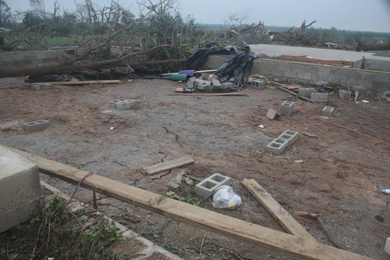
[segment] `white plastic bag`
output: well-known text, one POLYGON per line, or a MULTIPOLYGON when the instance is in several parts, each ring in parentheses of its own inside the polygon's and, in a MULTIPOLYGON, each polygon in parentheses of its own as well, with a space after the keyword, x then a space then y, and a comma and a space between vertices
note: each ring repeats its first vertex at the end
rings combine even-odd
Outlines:
POLYGON ((233 192, 233 191, 232 187, 225 185, 221 185, 217 190, 213 197, 213 200, 212 205, 216 208, 223 208, 234 209, 240 206, 241 202, 241 197, 233 192))

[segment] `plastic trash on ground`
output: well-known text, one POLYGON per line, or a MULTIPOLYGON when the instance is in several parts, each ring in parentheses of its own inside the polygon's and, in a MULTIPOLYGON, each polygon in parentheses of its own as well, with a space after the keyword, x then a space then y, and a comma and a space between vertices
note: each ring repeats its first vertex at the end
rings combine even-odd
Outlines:
POLYGON ((231 186, 223 185, 216 189, 217 190, 213 197, 213 200, 212 205, 216 208, 223 208, 234 209, 240 206, 241 202, 241 197, 233 192, 233 190, 231 186))

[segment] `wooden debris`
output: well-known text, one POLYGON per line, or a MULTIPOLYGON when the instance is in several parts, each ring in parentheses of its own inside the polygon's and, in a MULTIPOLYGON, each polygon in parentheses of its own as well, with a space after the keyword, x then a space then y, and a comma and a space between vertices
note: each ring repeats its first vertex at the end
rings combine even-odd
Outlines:
POLYGON ((313 218, 317 218, 318 216, 318 214, 311 213, 302 211, 295 211, 295 214, 299 216, 308 216, 313 218))
MULTIPOLYGON (((290 257, 301 259, 323 259, 329 260, 333 259, 346 260, 369 260, 370 258, 322 244, 315 241, 277 231, 202 208, 169 198, 163 198, 161 201, 161 195, 157 194, 116 181, 94 174, 82 182, 81 186, 83 187, 134 205, 139 206, 170 218, 201 228, 216 232, 234 239, 279 252, 290 257)), ((45 174, 76 184, 89 172, 84 171, 53 161, 15 149, 4 146, 3 147, 25 157, 37 165, 40 171, 45 174)))
POLYGON ((155 165, 143 168, 145 174, 149 175, 158 173, 180 167, 190 164, 194 163, 194 159, 189 156, 186 156, 173 160, 157 164, 158 165, 155 165))
POLYGON ((247 96, 247 94, 243 93, 231 92, 229 93, 180 93, 168 94, 170 95, 174 95, 191 96, 247 96))
POLYGON ((33 83, 33 85, 36 84, 42 84, 44 83, 54 85, 78 85, 97 84, 115 84, 122 83, 121 80, 93 80, 91 81, 67 81, 49 82, 41 82, 33 83))
POLYGON ((249 180, 245 179, 241 182, 253 195, 267 210, 278 222, 287 232, 293 235, 304 238, 309 240, 316 241, 314 237, 313 237, 276 201, 268 192, 253 179, 249 180))

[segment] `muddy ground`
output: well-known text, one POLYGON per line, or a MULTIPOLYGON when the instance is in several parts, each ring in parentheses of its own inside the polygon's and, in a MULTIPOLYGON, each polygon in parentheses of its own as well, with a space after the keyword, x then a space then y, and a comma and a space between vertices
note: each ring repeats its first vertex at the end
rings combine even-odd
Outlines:
MULTIPOLYGON (((175 180, 184 170, 188 174, 202 179, 217 172, 234 179, 232 186, 234 190, 243 200, 242 206, 235 210, 213 209, 210 199, 201 202, 200 206, 231 216, 281 231, 281 227, 239 182, 245 178, 253 178, 278 200, 286 202, 283 206, 321 243, 332 245, 316 220, 295 216, 294 211, 307 211, 321 215, 327 229, 335 241, 347 250, 377 259, 390 259, 383 249, 386 238, 390 234, 389 195, 380 194, 381 189, 390 188, 390 146, 345 129, 317 120, 299 112, 272 120, 265 117, 269 107, 279 111, 279 104, 255 95, 227 97, 198 97, 169 95, 184 83, 159 80, 135 80, 116 85, 55 86, 52 90, 34 91, 28 88, 0 89, 0 144, 12 147, 97 174, 162 195, 171 190, 183 196, 196 198, 192 187, 183 180, 180 187, 175 189, 175 180), (189 154, 196 160, 194 164, 155 176, 145 176, 141 173, 143 167, 178 158, 189 154), (264 146, 287 129, 299 132, 300 139, 280 156, 264 152, 264 146), (43 132, 27 133, 22 131, 21 123, 43 119, 51 121, 51 126, 43 132), (132 99, 140 101, 133 109, 126 111, 108 109, 108 102, 118 98, 132 99), (305 136, 303 132, 314 133, 317 137, 305 136)), ((276 252, 269 251, 184 224, 116 200, 104 197, 99 198, 99 210, 142 235, 185 259, 194 259, 201 255, 206 259, 288 259, 276 252), (230 250, 219 251, 222 246, 230 250)), ((336 115, 328 120, 390 143, 389 104, 371 100, 368 104, 339 99, 336 95, 331 95, 328 105, 335 107, 336 115)), ((295 101, 295 107, 313 115, 319 115, 325 104, 306 102, 282 91, 271 88, 260 90, 247 87, 251 91, 281 101, 287 100, 295 101)), ((41 174, 42 180, 70 195, 75 186, 41 174)), ((75 198, 84 202, 91 203, 92 192, 80 188, 75 198)), ((0 86, 23 84, 23 78, 0 79, 0 86)))

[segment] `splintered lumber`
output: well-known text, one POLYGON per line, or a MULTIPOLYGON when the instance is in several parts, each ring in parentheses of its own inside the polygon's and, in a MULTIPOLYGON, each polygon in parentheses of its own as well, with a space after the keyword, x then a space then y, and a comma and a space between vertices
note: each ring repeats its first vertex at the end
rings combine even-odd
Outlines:
POLYGON ((244 93, 231 92, 227 93, 173 93, 168 95, 174 95, 191 96, 246 96, 248 95, 244 93))
POLYGON ((44 83, 54 85, 77 85, 96 84, 112 84, 123 83, 119 80, 94 80, 90 81, 64 81, 50 82, 46 82, 32 83, 35 84, 40 84, 44 83))
MULTIPOLYGON (((241 220, 192 205, 122 183, 94 174, 84 180, 80 186, 91 190, 146 209, 176 220, 201 228, 221 234, 237 240, 250 243, 257 246, 276 251, 288 256, 299 259, 314 259, 365 260, 372 259, 370 258, 322 244, 312 240, 277 231, 241 220)), ((34 155, 4 146, 3 147, 12 151, 26 158, 35 163, 41 172, 74 184, 79 183, 88 172, 34 155)))
POLYGON ((149 175, 158 173, 187 165, 194 163, 194 159, 189 156, 186 156, 173 160, 161 163, 151 166, 143 168, 145 174, 149 175))
POLYGON ((291 234, 296 236, 305 238, 309 240, 316 241, 314 237, 313 237, 276 201, 264 188, 253 179, 249 180, 247 178, 240 182, 245 186, 262 205, 278 222, 287 232, 291 234))

